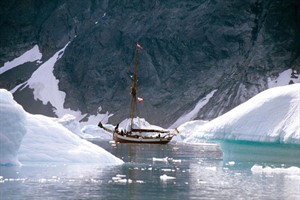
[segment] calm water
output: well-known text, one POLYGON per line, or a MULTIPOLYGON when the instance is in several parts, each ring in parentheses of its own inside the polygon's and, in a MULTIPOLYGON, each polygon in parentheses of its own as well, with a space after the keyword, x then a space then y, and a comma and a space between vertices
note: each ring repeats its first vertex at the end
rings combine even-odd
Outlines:
POLYGON ((299 171, 293 172, 288 171, 278 172, 274 171, 268 172, 251 172, 252 165, 267 166, 272 168, 288 168, 292 166, 300 167, 300 146, 269 145, 234 143, 223 143, 224 155, 220 149, 219 145, 213 144, 188 145, 180 144, 156 145, 112 144, 108 142, 92 141, 125 161, 124 166, 104 167, 93 165, 84 165, 38 164, 26 163, 21 167, 0 167, 0 199, 122 199, 182 199, 300 199, 300 176, 299 171))

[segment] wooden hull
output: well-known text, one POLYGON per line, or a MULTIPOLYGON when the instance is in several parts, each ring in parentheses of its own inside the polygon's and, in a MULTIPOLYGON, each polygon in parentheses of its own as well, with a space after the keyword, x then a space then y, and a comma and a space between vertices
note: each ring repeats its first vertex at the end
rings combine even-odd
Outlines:
POLYGON ((113 139, 115 142, 124 143, 137 143, 154 144, 166 144, 171 141, 172 137, 162 138, 163 137, 157 138, 150 138, 134 137, 122 135, 115 133, 113 135, 113 139))

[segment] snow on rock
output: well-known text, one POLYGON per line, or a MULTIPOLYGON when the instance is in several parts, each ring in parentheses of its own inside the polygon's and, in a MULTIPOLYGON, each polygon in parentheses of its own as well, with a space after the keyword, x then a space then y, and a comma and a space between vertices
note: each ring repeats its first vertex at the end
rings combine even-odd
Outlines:
POLYGON ((214 90, 211 92, 199 101, 198 102, 196 106, 195 106, 193 110, 186 114, 182 116, 173 123, 170 127, 171 128, 175 128, 179 126, 179 125, 189 121, 195 119, 197 115, 201 109, 202 108, 206 105, 213 96, 214 94, 217 90, 214 90))
POLYGON ((32 74, 31 78, 27 81, 27 85, 33 90, 34 98, 42 101, 46 105, 49 101, 56 109, 54 111, 58 117, 61 117, 67 113, 71 114, 77 117, 81 116, 80 111, 76 112, 69 109, 64 109, 63 105, 65 100, 65 96, 66 96, 65 92, 60 91, 58 87, 59 80, 54 76, 53 72, 55 63, 61 58, 63 54, 65 49, 69 43, 63 48, 57 52, 48 60, 44 63, 32 74))
POLYGON ((0 114, 1 112, 0 146, 1 164, 19 165, 18 159, 22 162, 51 162, 74 163, 94 163, 104 165, 122 164, 122 161, 100 147, 80 138, 62 125, 57 122, 57 119, 51 118, 41 115, 33 115, 25 112, 22 107, 15 102, 11 94, 7 91, 2 89, 0 92, 0 114))
POLYGON ((294 84, 290 85, 269 89, 255 96, 249 100, 221 116, 201 126, 198 126, 193 129, 193 134, 186 139, 185 142, 200 142, 204 139, 220 139, 239 140, 261 142, 271 142, 293 144, 300 144, 300 84, 294 84))
POLYGON ((268 78, 268 87, 271 88, 275 87, 280 86, 288 85, 290 82, 295 83, 300 83, 300 76, 296 70, 288 69, 279 74, 279 76, 275 78, 268 78))
POLYGON ((12 94, 3 89, 0 89, 0 165, 18 165, 20 164, 17 158, 17 153, 20 146, 23 138, 26 133, 26 129, 25 127, 26 121, 25 116, 25 112, 22 107, 15 102, 13 98, 12 94))
POLYGON ((87 120, 88 121, 81 121, 80 123, 82 127, 86 125, 95 124, 96 126, 99 122, 100 121, 104 123, 107 123, 109 118, 113 116, 113 114, 110 114, 107 110, 105 113, 101 113, 102 109, 103 108, 99 107, 96 115, 88 115, 86 116, 87 120))
POLYGON ((16 58, 11 61, 6 62, 4 65, 5 66, 0 67, 0 74, 1 74, 9 70, 14 68, 27 62, 31 62, 38 61, 42 58, 42 54, 41 54, 37 45, 34 46, 34 47, 26 52, 20 56, 16 58))
MULTIPOLYGON (((69 42, 61 49, 45 62, 35 71, 27 82, 21 84, 15 87, 11 92, 14 92, 20 88, 22 89, 28 86, 29 88, 33 89, 33 94, 35 100, 39 99, 45 106, 48 102, 55 108, 53 111, 58 117, 62 117, 67 114, 70 114, 76 117, 77 120, 80 120, 84 118, 88 118, 88 122, 82 122, 86 124, 91 123, 96 123, 101 118, 103 122, 107 122, 109 117, 113 116, 107 112, 103 114, 99 112, 95 115, 88 116, 87 114, 82 114, 79 110, 75 111, 68 108, 64 108, 65 96, 66 96, 65 92, 59 90, 58 83, 59 85, 59 80, 55 77, 53 73, 54 67, 57 61, 60 60, 63 55, 65 50, 70 43, 69 42)), ((19 62, 15 64, 21 64, 19 62)))

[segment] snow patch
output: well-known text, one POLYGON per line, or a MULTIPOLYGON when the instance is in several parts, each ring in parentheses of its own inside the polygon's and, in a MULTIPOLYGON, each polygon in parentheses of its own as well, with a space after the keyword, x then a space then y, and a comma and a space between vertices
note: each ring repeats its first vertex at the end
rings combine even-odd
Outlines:
MULTIPOLYGON (((62 57, 66 48, 70 43, 69 41, 62 49, 57 52, 48 60, 44 63, 33 73, 31 77, 27 82, 27 83, 23 88, 27 86, 33 90, 34 98, 35 100, 40 99, 45 106, 48 102, 55 108, 54 112, 58 117, 62 117, 67 114, 75 116, 78 121, 84 118, 87 114, 83 114, 79 111, 72 111, 74 110, 64 108, 65 96, 66 96, 65 92, 59 90, 58 83, 59 85, 59 80, 54 76, 53 72, 55 63, 62 57)), ((93 123, 96 121, 98 122, 100 118, 105 122, 107 122, 109 117, 113 115, 103 114, 98 113, 96 116, 92 115, 88 117, 88 122, 84 122, 83 125, 89 123, 93 123)), ((14 92, 22 86, 23 84, 13 89, 12 92, 14 92)))
POLYGON ((298 71, 293 71, 292 69, 288 69, 279 74, 279 76, 275 78, 268 78, 268 87, 271 88, 281 86, 287 85, 291 82, 296 83, 300 83, 300 75, 296 72, 298 71))
POLYGON ((6 62, 4 65, 5 66, 0 67, 0 75, 7 71, 12 69, 16 67, 25 63, 30 62, 39 61, 42 57, 42 55, 39 49, 38 45, 35 45, 34 47, 26 52, 20 56, 16 58, 11 61, 6 62))
POLYGON ((65 49, 69 43, 65 45, 65 47, 60 50, 56 53, 48 60, 43 64, 32 74, 31 78, 27 81, 27 85, 33 90, 35 100, 40 99, 45 106, 48 102, 57 109, 53 110, 57 116, 61 117, 66 114, 71 114, 77 117, 81 116, 80 112, 71 111, 70 109, 64 109, 63 105, 64 103, 66 94, 59 90, 58 86, 59 80, 54 76, 53 72, 55 63, 62 57, 65 49))
POLYGON ((176 122, 171 125, 170 128, 175 128, 184 123, 194 119, 198 116, 197 115, 201 109, 202 108, 209 102, 210 98, 212 98, 214 94, 217 90, 214 90, 211 92, 199 101, 198 102, 194 108, 193 110, 177 119, 176 122))
POLYGON ((112 116, 113 116, 113 114, 109 114, 108 112, 101 114, 100 111, 101 113, 101 109, 102 108, 98 109, 98 114, 96 115, 90 115, 87 117, 87 121, 81 121, 80 123, 81 127, 91 124, 98 124, 99 122, 100 121, 104 123, 107 123, 109 118, 112 116))

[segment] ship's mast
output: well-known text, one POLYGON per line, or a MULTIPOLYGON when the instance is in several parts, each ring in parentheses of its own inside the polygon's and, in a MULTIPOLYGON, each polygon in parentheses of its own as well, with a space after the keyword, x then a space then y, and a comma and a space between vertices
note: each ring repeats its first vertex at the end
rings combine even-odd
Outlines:
POLYGON ((136 107, 137 97, 136 95, 138 78, 137 79, 138 67, 138 48, 136 45, 135 56, 135 61, 134 72, 132 85, 131 90, 131 94, 132 98, 131 103, 131 111, 130 115, 131 121, 131 129, 132 131, 133 123, 133 119, 135 116, 136 107))

